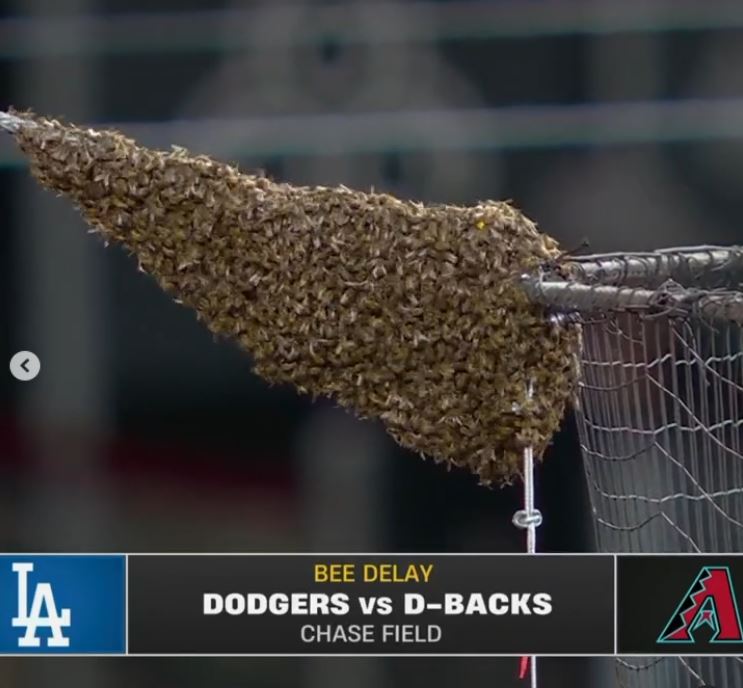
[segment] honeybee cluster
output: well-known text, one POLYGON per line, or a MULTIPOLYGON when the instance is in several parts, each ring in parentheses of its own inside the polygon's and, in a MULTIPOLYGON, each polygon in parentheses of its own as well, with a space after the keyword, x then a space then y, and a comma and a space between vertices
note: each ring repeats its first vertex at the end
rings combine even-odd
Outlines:
POLYGON ((310 395, 328 395, 361 416, 378 418, 401 444, 435 459, 471 469, 484 484, 509 481, 520 469, 523 447, 531 444, 540 455, 559 423, 575 380, 576 331, 549 323, 541 307, 532 304, 518 286, 518 277, 557 255, 557 245, 511 205, 491 201, 471 207, 427 206, 377 193, 362 193, 345 188, 299 187, 245 174, 228 165, 178 149, 167 152, 149 150, 114 131, 91 131, 24 113, 27 123, 15 135, 35 177, 45 186, 72 199, 88 223, 107 240, 122 244, 171 296, 191 308, 214 333, 233 338, 252 355, 257 373, 273 383, 290 383, 310 395))

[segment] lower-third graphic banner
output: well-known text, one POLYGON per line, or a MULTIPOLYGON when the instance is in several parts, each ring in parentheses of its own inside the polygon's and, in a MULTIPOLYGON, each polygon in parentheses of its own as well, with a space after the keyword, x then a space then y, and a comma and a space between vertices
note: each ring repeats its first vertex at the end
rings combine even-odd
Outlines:
POLYGON ((614 562, 610 556, 542 556, 454 555, 450 556, 314 555, 178 556, 129 556, 129 654, 564 654, 612 654, 614 650, 614 562))

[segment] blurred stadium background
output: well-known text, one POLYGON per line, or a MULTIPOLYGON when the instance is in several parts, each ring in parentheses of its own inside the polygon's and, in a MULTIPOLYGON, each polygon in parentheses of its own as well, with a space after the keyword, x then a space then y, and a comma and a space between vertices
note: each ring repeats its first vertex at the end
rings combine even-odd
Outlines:
MULTIPOLYGON (((593 252, 646 249, 696 243, 739 243, 743 208, 743 4, 718 0, 496 0, 379 2, 148 0, 2 0, 0 4, 0 108, 12 105, 91 124, 112 124, 150 146, 182 145, 294 183, 343 184, 443 203, 510 198, 569 249, 588 238, 593 252)), ((250 361, 231 344, 214 341, 189 312, 173 304, 119 252, 87 237, 75 213, 32 183, 11 140, 1 139, 0 152, 0 359, 26 348, 40 355, 43 374, 31 385, 0 375, 0 551, 520 551, 524 538, 510 523, 520 492, 478 488, 470 476, 425 463, 401 450, 373 423, 360 423, 326 403, 313 405, 290 390, 268 387, 250 373, 250 361)), ((435 659, 315 660, 5 660, 0 661, 1 686, 149 687, 318 686, 519 686, 516 660, 435 659)), ((587 551, 592 544, 576 434, 569 418, 539 473, 539 503, 545 515, 539 547, 548 551, 587 551)), ((543 688, 611 685, 599 662, 543 660, 543 688)))

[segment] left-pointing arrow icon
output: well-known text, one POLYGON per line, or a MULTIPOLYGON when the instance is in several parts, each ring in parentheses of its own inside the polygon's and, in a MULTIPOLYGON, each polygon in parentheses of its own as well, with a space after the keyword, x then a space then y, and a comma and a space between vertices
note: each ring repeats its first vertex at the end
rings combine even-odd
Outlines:
POLYGON ((39 358, 33 352, 25 351, 19 351, 11 358, 9 367, 12 375, 19 381, 30 381, 37 377, 40 372, 41 366, 39 358))

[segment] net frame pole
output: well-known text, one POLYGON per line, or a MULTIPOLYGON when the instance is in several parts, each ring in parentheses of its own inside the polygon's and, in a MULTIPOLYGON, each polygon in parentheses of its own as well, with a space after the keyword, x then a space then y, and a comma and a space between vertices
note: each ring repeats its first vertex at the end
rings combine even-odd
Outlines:
POLYGON ((609 286, 642 287, 647 288, 658 287, 669 279, 684 285, 728 284, 743 282, 743 246, 699 245, 701 246, 671 248, 642 253, 617 253, 572 257, 564 264, 574 281, 590 284, 601 284, 609 286))
POLYGON ((590 313, 612 311, 644 311, 648 314, 652 314, 733 322, 743 326, 743 293, 732 291, 714 291, 682 287, 674 283, 653 290, 644 288, 585 284, 565 281, 547 281, 531 276, 524 276, 521 280, 522 286, 529 297, 535 302, 564 313, 590 313))

